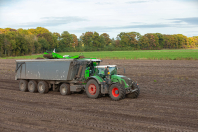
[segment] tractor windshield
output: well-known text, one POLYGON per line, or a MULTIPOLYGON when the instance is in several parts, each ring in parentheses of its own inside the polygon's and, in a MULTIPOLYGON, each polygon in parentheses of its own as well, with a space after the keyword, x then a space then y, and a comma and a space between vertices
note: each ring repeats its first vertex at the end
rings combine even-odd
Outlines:
POLYGON ((111 75, 117 75, 117 68, 115 67, 109 67, 109 71, 111 75))

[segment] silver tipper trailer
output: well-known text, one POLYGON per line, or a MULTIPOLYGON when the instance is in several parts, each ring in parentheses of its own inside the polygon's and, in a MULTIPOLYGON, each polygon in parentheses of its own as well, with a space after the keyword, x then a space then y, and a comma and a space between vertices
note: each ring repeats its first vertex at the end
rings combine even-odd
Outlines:
POLYGON ((83 90, 84 86, 82 82, 84 78, 85 68, 86 70, 86 65, 90 64, 90 61, 86 60, 63 59, 37 59, 35 60, 16 60, 16 63, 15 80, 20 80, 19 85, 20 90, 23 91, 37 92, 42 93, 46 93, 50 90, 48 89, 53 89, 53 91, 58 91, 60 86, 60 91, 62 95, 70 94, 70 92, 83 92, 83 90), (61 90, 61 88, 67 90, 61 90))

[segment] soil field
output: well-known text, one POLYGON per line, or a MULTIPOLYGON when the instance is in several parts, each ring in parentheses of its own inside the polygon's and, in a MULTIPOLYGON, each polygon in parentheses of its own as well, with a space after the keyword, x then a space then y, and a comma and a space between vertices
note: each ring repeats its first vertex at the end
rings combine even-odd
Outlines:
MULTIPOLYGON (((110 132, 114 131, 119 132, 134 132, 139 131, 143 132, 147 131, 152 132, 169 131, 178 132, 198 132, 198 61, 178 60, 114 60, 103 60, 102 64, 116 64, 120 67, 125 67, 126 73, 125 75, 138 82, 140 88, 140 96, 136 99, 125 98, 125 99, 118 101, 113 101, 107 96, 96 99, 87 98, 86 94, 74 94, 66 96, 62 96, 59 92, 55 92, 51 91, 47 94, 24 92, 19 91, 18 82, 14 80, 15 64, 15 60, 0 60, 0 131, 4 132, 9 131, 48 131, 79 132, 94 132, 98 131, 105 132, 110 132)), ((118 73, 124 74, 122 68, 118 73)))

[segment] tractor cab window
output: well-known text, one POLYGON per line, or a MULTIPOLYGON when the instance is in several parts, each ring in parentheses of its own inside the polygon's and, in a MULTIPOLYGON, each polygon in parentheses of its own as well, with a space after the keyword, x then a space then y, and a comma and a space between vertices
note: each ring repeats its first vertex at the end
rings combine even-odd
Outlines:
POLYGON ((98 72, 98 74, 103 74, 104 76, 105 72, 105 68, 97 68, 98 72))
MULTIPOLYGON (((97 74, 102 77, 105 77, 105 72, 106 68, 104 67, 98 67, 96 70, 96 74, 97 74)), ((111 75, 117 75, 117 67, 109 67, 109 71, 111 75)))
POLYGON ((105 77, 105 68, 96 68, 96 74, 103 78, 105 77))
POLYGON ((111 75, 117 75, 117 67, 109 67, 109 71, 111 75))

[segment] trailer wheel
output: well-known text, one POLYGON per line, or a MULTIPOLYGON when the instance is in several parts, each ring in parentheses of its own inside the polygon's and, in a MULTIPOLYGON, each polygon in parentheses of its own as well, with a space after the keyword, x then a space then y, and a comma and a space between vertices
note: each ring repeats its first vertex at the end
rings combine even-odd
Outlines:
POLYGON ((19 85, 19 87, 20 91, 27 92, 28 90, 28 81, 24 80, 20 80, 19 85))
POLYGON ((70 95, 71 94, 70 89, 70 85, 65 83, 63 83, 62 85, 61 83, 60 90, 61 95, 70 95))
POLYGON ((113 84, 111 85, 109 90, 109 94, 112 100, 113 100, 117 101, 125 98, 125 96, 126 92, 124 91, 126 91, 124 87, 120 84, 118 83, 113 84))
POLYGON ((37 84, 38 92, 42 94, 43 94, 48 92, 49 91, 49 87, 47 83, 48 82, 43 81, 39 81, 38 86, 37 84))
POLYGON ((101 89, 98 83, 93 79, 89 80, 85 87, 85 89, 86 93, 89 98, 94 98, 95 99, 99 97, 100 97, 101 91, 101 89))
POLYGON ((29 92, 30 92, 34 93, 38 91, 37 86, 37 82, 33 80, 31 80, 30 82, 29 80, 28 87, 29 92))

